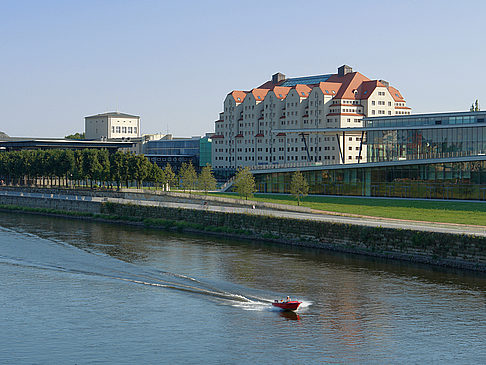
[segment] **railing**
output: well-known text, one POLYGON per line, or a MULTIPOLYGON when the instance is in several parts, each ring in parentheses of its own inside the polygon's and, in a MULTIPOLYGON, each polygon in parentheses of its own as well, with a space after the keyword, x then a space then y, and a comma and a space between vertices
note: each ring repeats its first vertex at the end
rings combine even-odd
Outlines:
POLYGON ((221 186, 220 190, 221 192, 225 192, 233 183, 235 178, 235 176, 233 176, 221 186))

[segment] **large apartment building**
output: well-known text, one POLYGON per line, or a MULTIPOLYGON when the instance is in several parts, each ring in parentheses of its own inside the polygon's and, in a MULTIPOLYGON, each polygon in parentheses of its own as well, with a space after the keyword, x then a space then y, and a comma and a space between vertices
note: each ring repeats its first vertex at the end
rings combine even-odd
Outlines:
POLYGON ((287 79, 282 73, 273 75, 271 80, 249 91, 233 91, 226 96, 220 118, 215 123, 215 133, 212 146, 212 165, 214 169, 231 170, 244 166, 269 165, 280 165, 313 162, 325 164, 358 163, 366 161, 366 148, 362 148, 361 140, 363 136, 362 130, 353 132, 352 128, 362 127, 362 118, 368 116, 385 116, 410 114, 410 110, 400 92, 383 80, 371 80, 345 64, 338 68, 337 74, 331 74, 287 79), (347 132, 336 131, 343 128, 350 128, 347 132))

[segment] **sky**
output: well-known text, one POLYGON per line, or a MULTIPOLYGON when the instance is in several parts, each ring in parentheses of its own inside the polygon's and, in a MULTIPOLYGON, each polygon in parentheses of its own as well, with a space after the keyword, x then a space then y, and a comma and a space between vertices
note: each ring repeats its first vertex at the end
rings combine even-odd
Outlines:
POLYGON ((226 95, 233 90, 249 90, 269 80, 274 73, 281 72, 290 77, 336 73, 339 66, 347 64, 371 79, 382 79, 399 89, 414 113, 466 111, 477 98, 486 110, 486 57, 484 17, 486 2, 469 0, 457 1, 400 0, 374 1, 271 1, 246 1, 66 0, 0 0, 0 130, 11 136, 60 137, 84 130, 84 117, 108 111, 118 111, 141 116, 141 133, 170 133, 178 137, 194 136, 212 132, 226 95))

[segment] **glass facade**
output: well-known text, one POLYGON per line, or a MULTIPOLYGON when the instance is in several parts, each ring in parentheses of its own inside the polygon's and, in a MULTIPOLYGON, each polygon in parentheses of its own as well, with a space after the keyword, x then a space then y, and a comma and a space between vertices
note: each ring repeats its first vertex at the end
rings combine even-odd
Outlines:
POLYGON ((363 126, 369 128, 403 127, 404 126, 417 126, 421 127, 425 126, 442 125, 460 125, 480 123, 485 123, 486 117, 486 112, 459 112, 456 113, 421 114, 401 116, 375 117, 373 118, 363 118, 363 126))
MULTIPOLYGON (((365 196, 413 198, 459 199, 486 200, 486 156, 484 160, 472 161, 459 161, 442 163, 408 164, 398 164, 383 166, 366 167, 365 163, 361 167, 351 168, 324 169, 318 170, 302 171, 310 186, 309 193, 314 194, 365 196)), ((258 192, 281 193, 290 193, 290 183, 293 171, 276 173, 254 174, 258 192)))
POLYGON ((200 139, 200 154, 199 163, 200 167, 203 167, 207 165, 207 164, 211 165, 212 161, 212 141, 209 137, 205 137, 200 139))
POLYGON ((199 143, 200 138, 182 139, 164 139, 149 141, 145 144, 144 149, 145 147, 144 154, 150 154, 172 156, 199 156, 199 143))
POLYGON ((444 158, 484 155, 486 152, 486 125, 482 126, 470 126, 432 127, 433 128, 406 129, 368 130, 366 133, 367 156, 368 162, 376 162, 425 159, 444 158))

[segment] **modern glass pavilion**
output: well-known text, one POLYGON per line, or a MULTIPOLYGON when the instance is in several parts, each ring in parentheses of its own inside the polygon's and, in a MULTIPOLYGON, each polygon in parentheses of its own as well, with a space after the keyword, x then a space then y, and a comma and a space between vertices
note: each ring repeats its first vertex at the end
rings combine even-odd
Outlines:
MULTIPOLYGON (((367 148, 368 162, 342 165, 324 165, 310 164, 298 168, 306 177, 310 185, 310 193, 320 194, 395 197, 486 200, 486 112, 464 112, 366 118, 363 128, 359 128, 364 135, 362 148, 367 148)), ((274 168, 253 171, 260 192, 289 193, 291 175, 297 168, 274 168)), ((332 131, 345 133, 346 129, 332 131)), ((304 129, 295 133, 305 133, 304 129)))

